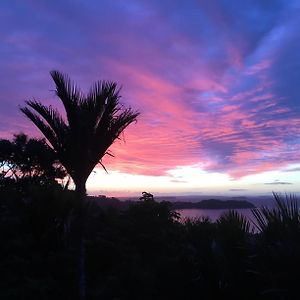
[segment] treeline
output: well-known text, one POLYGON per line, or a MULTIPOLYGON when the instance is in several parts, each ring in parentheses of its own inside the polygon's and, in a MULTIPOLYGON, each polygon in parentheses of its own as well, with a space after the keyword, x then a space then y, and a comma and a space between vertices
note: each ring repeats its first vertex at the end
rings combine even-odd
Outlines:
POLYGON ((83 202, 71 191, 65 190, 57 185, 29 184, 19 186, 14 179, 7 179, 0 182, 0 234, 1 238, 0 259, 0 299, 78 299, 78 232, 84 233, 85 259, 86 299, 92 299, 238 299, 294 299, 298 292, 298 275, 300 263, 300 232, 299 211, 295 199, 284 199, 278 195, 274 195, 277 207, 271 210, 266 208, 253 210, 256 221, 256 233, 253 232, 253 224, 232 210, 222 216, 214 223, 207 218, 191 219, 180 222, 178 214, 171 210, 168 202, 156 202, 152 195, 144 193, 140 201, 123 210, 111 207, 102 208, 87 199, 83 202), (83 224, 78 216, 83 210, 87 219, 83 224))

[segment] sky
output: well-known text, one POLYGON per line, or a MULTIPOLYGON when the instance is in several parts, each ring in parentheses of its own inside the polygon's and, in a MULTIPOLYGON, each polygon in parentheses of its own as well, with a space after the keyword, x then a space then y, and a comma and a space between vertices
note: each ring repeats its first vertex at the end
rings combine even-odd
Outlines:
POLYGON ((240 196, 245 195, 269 194, 273 191, 300 193, 300 2, 296 0, 232 0, 188 1, 172 0, 126 0, 68 0, 1 0, 0 8, 0 138, 11 138, 15 133, 24 132, 32 136, 42 136, 18 109, 26 100, 36 99, 46 104, 56 106, 62 111, 62 106, 54 94, 54 86, 48 71, 55 69, 67 74, 86 92, 94 81, 106 79, 116 81, 121 87, 121 103, 141 112, 137 123, 126 129, 121 139, 110 148, 115 158, 105 157, 103 161, 109 173, 97 166, 87 181, 88 194, 105 194, 109 196, 127 196, 140 195, 143 190, 158 195, 181 195, 200 194, 240 196))

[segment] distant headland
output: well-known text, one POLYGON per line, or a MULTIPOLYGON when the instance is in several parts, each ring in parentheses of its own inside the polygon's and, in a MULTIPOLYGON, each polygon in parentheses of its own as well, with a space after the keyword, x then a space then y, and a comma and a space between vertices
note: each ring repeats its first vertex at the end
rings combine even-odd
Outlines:
MULTIPOLYGON (((192 202, 186 201, 176 201, 175 199, 172 201, 167 201, 171 199, 167 197, 165 201, 170 202, 170 206, 172 210, 185 209, 250 209, 255 208, 255 205, 248 201, 244 200, 228 200, 210 199, 198 201, 197 202, 191 201, 192 202)), ((88 196, 88 198, 96 203, 101 207, 112 207, 122 209, 128 208, 131 204, 135 203, 140 200, 133 200, 133 199, 122 201, 120 199, 113 197, 107 197, 102 195, 100 196, 88 196)), ((158 202, 164 201, 161 197, 158 202)))
POLYGON ((225 200, 211 199, 207 199, 209 200, 204 200, 197 202, 175 202, 171 203, 171 207, 174 209, 245 209, 251 209, 256 207, 251 203, 245 200, 225 200))

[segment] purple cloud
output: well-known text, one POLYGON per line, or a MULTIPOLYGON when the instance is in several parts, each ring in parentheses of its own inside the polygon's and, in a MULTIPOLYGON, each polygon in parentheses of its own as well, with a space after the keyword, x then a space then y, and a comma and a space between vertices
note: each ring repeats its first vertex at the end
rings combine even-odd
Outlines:
POLYGON ((58 69, 69 74, 85 90, 96 79, 112 79, 123 85, 122 93, 124 102, 140 110, 142 114, 138 124, 124 133, 127 141, 126 147, 116 144, 113 148, 117 159, 109 160, 111 168, 132 173, 160 175, 177 166, 200 164, 208 171, 226 172, 235 178, 265 171, 284 168, 290 164, 300 163, 300 101, 297 89, 300 83, 300 59, 299 6, 297 1, 163 1, 61 1, 59 10, 56 3, 33 0, 21 3, 13 1, 4 2, 0 14, 0 34, 2 42, 0 49, 0 115, 0 134, 5 137, 22 130, 37 135, 38 131, 18 112, 18 105, 33 97, 56 106, 52 83, 48 74, 51 69, 58 69))

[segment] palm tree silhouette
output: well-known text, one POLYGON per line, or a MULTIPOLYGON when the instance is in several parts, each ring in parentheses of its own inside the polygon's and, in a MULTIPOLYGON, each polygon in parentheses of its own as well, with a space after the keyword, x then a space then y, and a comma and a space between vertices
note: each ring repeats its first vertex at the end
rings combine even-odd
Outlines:
POLYGON ((79 89, 75 86, 68 76, 53 69, 50 73, 56 85, 56 94, 63 104, 66 113, 67 123, 56 109, 51 106, 46 106, 37 101, 26 101, 27 106, 19 109, 37 126, 52 146, 60 161, 74 181, 76 192, 80 195, 85 195, 86 191, 86 181, 95 166, 99 163, 105 168, 101 161, 104 155, 111 155, 107 150, 120 135, 126 127, 137 119, 139 112, 134 111, 130 108, 126 108, 120 104, 120 90, 115 82, 103 81, 99 81, 94 84, 87 95, 83 95, 79 89))
MULTIPOLYGON (((82 201, 86 193, 86 181, 95 166, 99 163, 105 168, 101 161, 104 155, 111 155, 107 150, 120 135, 126 127, 137 119, 139 112, 134 111, 130 108, 126 108, 120 104, 120 90, 115 82, 99 81, 94 84, 87 95, 83 95, 80 91, 66 75, 55 70, 50 72, 56 86, 56 94, 61 101, 65 109, 66 115, 66 122, 57 109, 50 106, 48 107, 37 101, 26 101, 27 106, 20 108, 23 113, 34 123, 47 139, 56 153, 60 162, 65 168, 74 181, 76 193, 82 201)), ((81 207, 78 219, 79 281, 79 297, 81 300, 85 299, 85 249, 84 242, 85 210, 81 207)))

